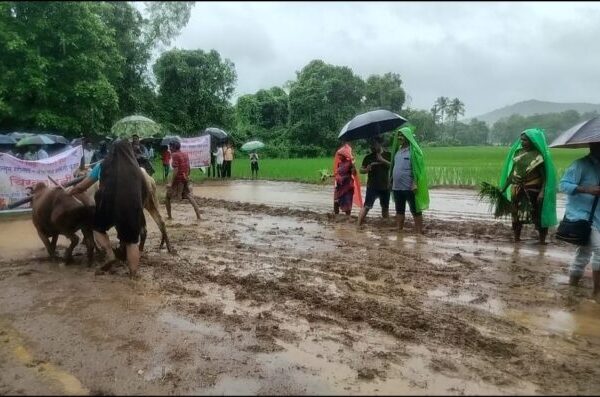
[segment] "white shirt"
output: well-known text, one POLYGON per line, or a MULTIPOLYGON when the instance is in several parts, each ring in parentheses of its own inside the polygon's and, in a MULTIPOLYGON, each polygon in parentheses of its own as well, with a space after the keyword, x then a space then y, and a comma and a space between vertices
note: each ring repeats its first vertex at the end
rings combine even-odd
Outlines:
POLYGON ((222 165, 224 160, 224 158, 223 151, 221 147, 218 147, 216 152, 215 154, 216 158, 216 162, 218 165, 222 165))
POLYGON ((87 165, 91 163, 91 160, 95 151, 94 150, 90 150, 84 149, 83 153, 84 157, 85 164, 87 165))
POLYGON ((47 152, 42 149, 40 149, 37 153, 37 160, 45 159, 49 157, 47 153, 47 152))

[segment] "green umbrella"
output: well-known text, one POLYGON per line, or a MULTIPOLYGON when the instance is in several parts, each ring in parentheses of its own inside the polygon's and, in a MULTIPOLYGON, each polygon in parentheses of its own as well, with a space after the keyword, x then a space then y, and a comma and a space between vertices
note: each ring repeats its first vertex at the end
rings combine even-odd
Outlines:
POLYGON ((52 145, 56 143, 54 140, 49 137, 45 135, 33 135, 35 136, 31 136, 20 139, 15 146, 20 147, 32 145, 52 145))
POLYGON ((141 138, 152 137, 161 134, 161 128, 159 124, 148 118, 138 115, 133 115, 124 118, 116 122, 111 129, 111 134, 118 138, 130 138, 136 134, 141 138))
POLYGON ((265 147, 265 145, 261 142, 256 140, 254 141, 250 141, 241 146, 241 150, 246 151, 252 151, 260 149, 265 147))

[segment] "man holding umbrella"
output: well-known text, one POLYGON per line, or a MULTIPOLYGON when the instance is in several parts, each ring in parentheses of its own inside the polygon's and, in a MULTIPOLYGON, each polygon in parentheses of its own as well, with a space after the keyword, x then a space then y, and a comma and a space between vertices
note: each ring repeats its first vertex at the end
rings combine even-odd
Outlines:
POLYGON ((592 223, 590 238, 586 245, 578 247, 575 257, 570 267, 570 285, 576 286, 581 278, 587 265, 591 262, 593 282, 593 297, 600 298, 600 209, 598 205, 594 205, 600 195, 600 142, 589 143, 590 154, 573 162, 566 171, 560 182, 560 190, 567 194, 567 203, 565 211, 565 218, 572 220, 580 219, 585 220, 591 217, 592 223))
POLYGON ((390 189, 388 177, 391 158, 391 153, 382 149, 381 137, 375 137, 370 140, 371 144, 371 153, 366 156, 363 160, 360 173, 368 173, 366 195, 363 207, 360 212, 358 219, 358 227, 362 224, 368 212, 373 206, 376 199, 378 199, 382 210, 382 214, 383 218, 387 218, 389 214, 389 209, 390 189))

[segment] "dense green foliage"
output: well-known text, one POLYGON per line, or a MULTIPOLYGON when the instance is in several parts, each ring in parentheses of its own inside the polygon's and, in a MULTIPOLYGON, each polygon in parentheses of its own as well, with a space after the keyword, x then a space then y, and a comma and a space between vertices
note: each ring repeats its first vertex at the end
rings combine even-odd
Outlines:
POLYGON ((185 135, 199 133, 201 129, 211 125, 224 126, 228 125, 229 107, 228 101, 233 92, 236 79, 236 74, 233 64, 227 60, 221 60, 219 53, 213 50, 207 53, 201 50, 172 50, 162 54, 153 67, 159 88, 158 102, 160 115, 159 119, 162 123, 167 125, 170 132, 185 135))
POLYGON ((151 18, 147 19, 130 3, 124 2, 1 2, 0 7, 0 130, 52 130, 71 137, 81 134, 101 134, 107 131, 118 118, 136 112, 154 115, 156 97, 146 72, 151 53, 158 43, 168 43, 189 20, 191 3, 156 2, 147 6, 151 18))

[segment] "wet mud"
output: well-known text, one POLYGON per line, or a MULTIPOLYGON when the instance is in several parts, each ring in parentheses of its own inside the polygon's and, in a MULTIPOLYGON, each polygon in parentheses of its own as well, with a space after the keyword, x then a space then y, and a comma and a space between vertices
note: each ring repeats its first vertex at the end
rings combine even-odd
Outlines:
MULTIPOLYGON (((550 238, 550 245, 538 247, 534 230, 526 227, 522 244, 512 244, 510 225, 503 221, 426 216, 426 236, 415 236, 409 215, 404 233, 396 233, 392 220, 369 214, 367 225, 357 231, 354 218, 334 217, 316 208, 235 201, 234 197, 197 195, 204 213, 198 222, 189 203, 176 203, 167 227, 177 255, 158 249, 160 235, 151 222, 138 280, 129 280, 125 266, 118 267, 115 274, 98 275, 85 265, 84 247, 77 246, 74 266, 49 261, 28 218, 4 221, 0 230, 0 394, 382 394, 597 394, 600 390, 600 370, 596 364, 600 354, 600 305, 590 299, 591 279, 587 272, 579 288, 565 286, 568 264, 574 249, 550 238), (15 238, 9 230, 18 230, 21 238, 15 238)), ((66 242, 59 240, 59 253, 63 254, 66 242)))

